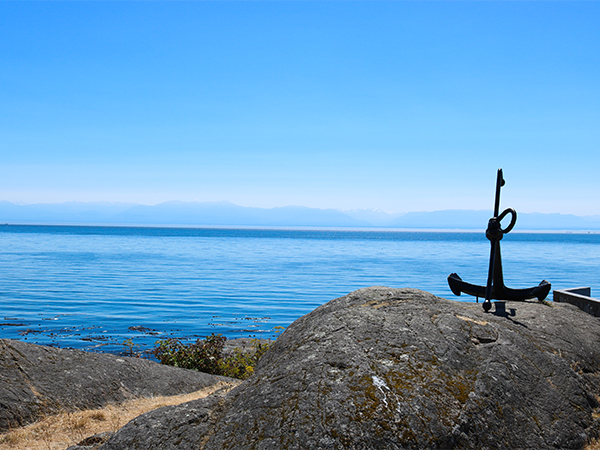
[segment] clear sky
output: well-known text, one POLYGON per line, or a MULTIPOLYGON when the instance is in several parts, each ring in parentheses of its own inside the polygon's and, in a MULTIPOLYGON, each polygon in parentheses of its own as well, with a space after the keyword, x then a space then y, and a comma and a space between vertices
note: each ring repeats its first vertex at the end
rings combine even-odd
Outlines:
POLYGON ((44 2, 0 1, 0 199, 16 202, 111 201, 154 204, 169 200, 228 201, 244 206, 270 207, 290 205, 342 209, 380 209, 393 212, 492 208, 496 170, 503 166, 506 180, 501 206, 524 212, 600 214, 600 2, 337 1, 151 2, 44 2))

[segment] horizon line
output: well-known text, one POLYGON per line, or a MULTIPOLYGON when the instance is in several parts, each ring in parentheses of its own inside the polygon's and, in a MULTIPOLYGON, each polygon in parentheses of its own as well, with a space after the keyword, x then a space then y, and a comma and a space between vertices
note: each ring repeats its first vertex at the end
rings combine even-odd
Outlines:
MULTIPOLYGON (((117 228, 146 228, 169 229, 203 229, 226 230, 304 231, 335 231, 358 232, 417 232, 432 233, 436 232, 449 233, 485 233, 485 228, 454 228, 444 227, 436 228, 428 227, 418 228, 366 226, 362 227, 342 226, 320 226, 244 225, 213 225, 134 223, 70 222, 34 221, 8 221, 0 224, 0 228, 21 226, 26 227, 64 227, 117 228)), ((522 229, 520 230, 512 230, 510 234, 600 234, 599 229, 522 229)))

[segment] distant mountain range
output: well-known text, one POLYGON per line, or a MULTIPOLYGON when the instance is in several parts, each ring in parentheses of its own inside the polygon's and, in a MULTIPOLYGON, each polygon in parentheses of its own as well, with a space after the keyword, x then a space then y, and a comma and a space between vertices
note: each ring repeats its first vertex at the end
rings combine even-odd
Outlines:
MULTIPOLYGON (((116 224, 216 226, 360 227, 370 227, 432 229, 485 229, 492 210, 450 210, 427 212, 413 212, 402 214, 392 214, 375 210, 354 210, 344 211, 292 206, 272 208, 243 207, 227 202, 189 202, 171 201, 152 206, 124 203, 108 203, 98 202, 86 203, 72 202, 52 204, 19 204, 0 200, 0 223, 116 224)), ((580 216, 560 214, 518 213, 517 230, 600 230, 600 216, 580 216)))

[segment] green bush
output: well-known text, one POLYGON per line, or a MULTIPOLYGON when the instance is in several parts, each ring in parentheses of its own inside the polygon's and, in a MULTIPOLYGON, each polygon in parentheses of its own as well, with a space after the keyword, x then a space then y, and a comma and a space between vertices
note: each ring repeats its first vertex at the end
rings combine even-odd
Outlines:
POLYGON ((154 356, 163 364, 199 371, 216 375, 221 375, 234 378, 245 379, 254 373, 254 368, 261 357, 268 350, 269 346, 265 344, 260 344, 258 340, 253 341, 253 350, 247 351, 236 349, 231 355, 223 356, 223 350, 226 338, 214 333, 203 340, 199 339, 193 344, 184 344, 176 339, 158 340, 153 351, 154 356))
POLYGON ((257 340, 253 342, 253 350, 249 352, 241 349, 235 349, 233 354, 224 358, 219 361, 219 365, 221 370, 220 374, 226 376, 234 378, 245 379, 252 375, 254 372, 254 368, 264 353, 268 350, 269 346, 268 344, 260 344, 257 340))

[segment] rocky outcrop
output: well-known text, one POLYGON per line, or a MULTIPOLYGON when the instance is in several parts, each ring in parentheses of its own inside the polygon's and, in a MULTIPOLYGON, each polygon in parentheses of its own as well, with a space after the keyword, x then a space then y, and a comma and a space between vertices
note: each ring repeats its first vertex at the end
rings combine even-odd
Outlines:
POLYGON ((109 354, 98 354, 40 346, 13 340, 0 339, 0 431, 29 423, 44 415, 62 411, 101 407, 111 402, 118 403, 132 398, 189 393, 230 379, 162 365, 145 359, 121 357, 109 354))
POLYGON ((213 396, 183 405, 156 410, 127 424, 100 448, 107 450, 138 448, 148 449, 195 448, 207 450, 236 449, 497 449, 580 449, 599 432, 600 360, 600 321, 570 305, 532 302, 497 302, 490 313, 483 313, 481 305, 446 300, 418 290, 372 287, 331 301, 291 324, 261 360, 254 376, 224 396, 213 396))

